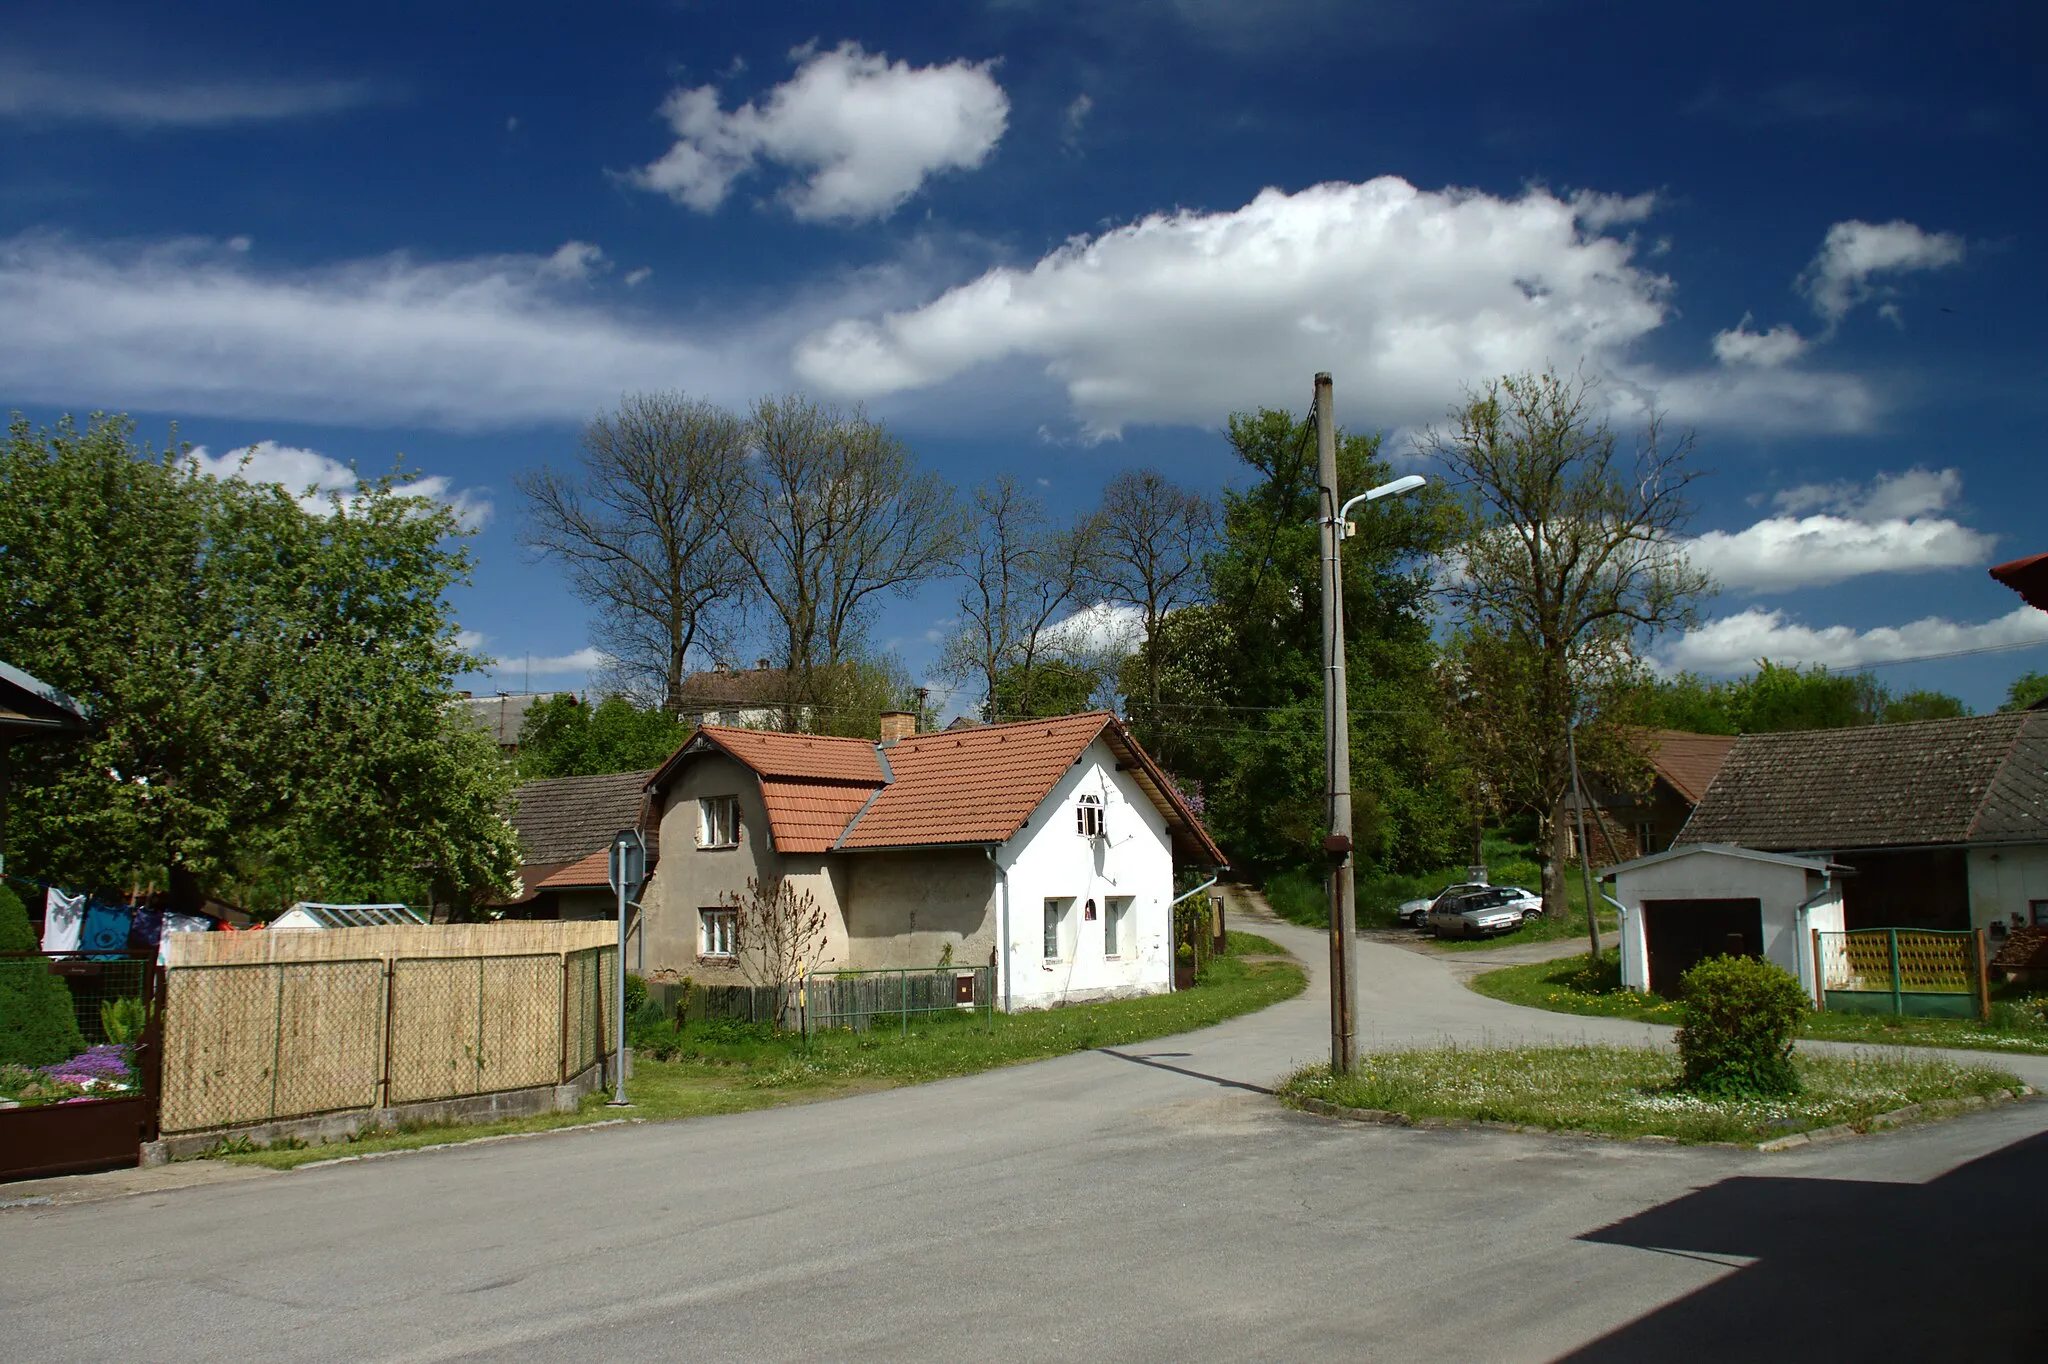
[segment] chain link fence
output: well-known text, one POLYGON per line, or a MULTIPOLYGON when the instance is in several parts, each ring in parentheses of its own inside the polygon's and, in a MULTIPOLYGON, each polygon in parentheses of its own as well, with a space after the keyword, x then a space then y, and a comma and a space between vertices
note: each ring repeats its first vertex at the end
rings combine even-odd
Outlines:
POLYGON ((249 963, 179 967, 167 973, 160 1129, 177 1133, 564 1083, 601 1062, 612 1044, 611 1002, 616 988, 616 947, 570 953, 249 963))

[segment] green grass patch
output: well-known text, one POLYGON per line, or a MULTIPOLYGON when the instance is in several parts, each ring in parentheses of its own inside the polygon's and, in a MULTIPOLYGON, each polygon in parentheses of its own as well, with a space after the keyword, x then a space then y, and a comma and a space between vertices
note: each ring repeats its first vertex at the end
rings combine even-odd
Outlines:
MULTIPOLYGON (((1226 955, 1205 966, 1195 988, 1179 992, 1003 1016, 956 1012, 911 1020, 907 1031, 886 1019, 869 1032, 834 1031, 816 1034, 808 1041, 750 1026, 694 1027, 673 1059, 657 1060, 638 1054, 627 1092, 633 1107, 608 1110, 603 1094, 587 1098, 579 1112, 479 1124, 421 1126, 320 1146, 224 1149, 221 1158, 282 1169, 342 1156, 584 1125, 618 1116, 664 1121, 820 1100, 972 1073, 1107 1046, 1124 1045, 1207 1027, 1290 998, 1305 988, 1305 973, 1293 962, 1245 962, 1226 955)), ((1276 948, 1267 939, 1233 934, 1276 948)))
POLYGON ((1290 955, 1285 948, 1273 940, 1258 934, 1227 929, 1225 953, 1232 956, 1253 955, 1290 955))
MULTIPOLYGON (((1939 1047, 2024 1054, 2048 1054, 2048 998, 2013 991, 1993 1001, 1991 1020, 1918 1018, 1814 1011, 1803 1016, 1799 1036, 1809 1039, 1893 1046, 1939 1047)), ((1620 982, 1618 954, 1610 950, 1594 968, 1584 956, 1504 968, 1479 975, 1469 983, 1475 992, 1510 1003, 1562 1013, 1621 1018, 1676 1025, 1682 1021, 1680 1004, 1653 994, 1628 991, 1620 982)))
POLYGON ((1491 1048, 1452 1046, 1365 1055, 1357 1076, 1333 1081, 1326 1067, 1309 1068, 1291 1077, 1279 1092, 1286 1098, 1314 1098, 1348 1107, 1383 1110, 1415 1117, 1487 1121, 1618 1136, 1665 1136, 1685 1142, 1756 1142, 1836 1124, 1856 1125, 1909 1104, 2016 1092, 2021 1081, 2000 1070, 1897 1055, 1873 1058, 1795 1057, 1802 1093, 1771 1099, 1706 1099, 1677 1090, 1678 1062, 1672 1053, 1642 1048, 1582 1045, 1565 1047, 1491 1048))

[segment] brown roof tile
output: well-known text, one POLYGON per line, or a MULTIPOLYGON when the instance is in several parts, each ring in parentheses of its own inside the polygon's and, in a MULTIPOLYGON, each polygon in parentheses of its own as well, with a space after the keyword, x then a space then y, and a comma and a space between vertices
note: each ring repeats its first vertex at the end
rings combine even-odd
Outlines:
POLYGON ((1001 842, 1013 835, 1075 759, 1112 718, 1104 712, 994 725, 904 739, 885 751, 895 779, 839 843, 845 848, 875 848, 920 844, 1001 842))
POLYGON ((577 889, 610 885, 610 844, 543 878, 534 889, 577 889))
POLYGON ((1843 729, 1740 736, 1677 841, 1731 843, 1759 849, 1846 849, 1960 843, 1976 838, 2048 838, 2048 717, 2019 713, 1843 729))
POLYGON ((788 852, 823 852, 833 848, 850 823, 882 787, 880 783, 821 782, 779 777, 762 777, 761 788, 777 850, 788 852))
POLYGON ((1735 736, 1702 735, 1678 730, 1661 729, 1648 731, 1643 749, 1644 755, 1658 774, 1689 803, 1696 805, 1703 798, 1736 742, 1735 736))
MULTIPOLYGON (((641 772, 544 779, 524 783, 515 789, 512 821, 520 839, 525 864, 570 864, 608 846, 617 830, 639 825, 645 785, 651 773, 641 772)), ((648 830, 650 863, 655 854, 652 831, 648 830)))

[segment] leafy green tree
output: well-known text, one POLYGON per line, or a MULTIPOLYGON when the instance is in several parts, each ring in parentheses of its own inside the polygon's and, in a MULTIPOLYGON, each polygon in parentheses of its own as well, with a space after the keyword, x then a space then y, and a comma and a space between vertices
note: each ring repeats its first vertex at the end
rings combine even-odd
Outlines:
POLYGON ((522 780, 639 771, 659 766, 687 739, 690 729, 674 717, 656 709, 642 709, 624 696, 607 696, 593 705, 570 694, 561 694, 533 704, 528 710, 520 730, 516 767, 522 780))
POLYGON ((1017 664, 999 671, 991 700, 984 708, 984 719, 995 721, 1077 714, 1095 709, 1101 674, 1084 662, 1055 656, 1041 658, 1031 665, 1017 664))
POLYGON ((1972 712, 1959 698, 1936 691, 1923 689, 1911 691, 1888 698, 1883 705, 1882 722, 1887 724, 1927 720, 1957 718, 1968 715, 1972 712))
POLYGON ((2030 671, 2015 679, 2008 689, 2007 700, 2000 710, 2007 711, 2024 710, 2048 697, 2048 673, 2030 671))
POLYGON ((395 473, 308 508, 283 487, 206 476, 180 452, 138 449, 126 419, 96 417, 84 432, 68 421, 40 432, 17 418, 0 453, 0 654, 84 702, 95 718, 92 732, 75 744, 35 746, 19 753, 11 835, 25 869, 75 887, 110 890, 155 883, 186 907, 208 895, 265 909, 302 897, 439 899, 463 909, 509 889, 519 858, 505 814, 511 777, 489 738, 451 711, 454 677, 477 662, 458 646, 446 594, 470 573, 454 514, 436 501, 398 494, 395 473))
POLYGON ((1808 669, 1761 660, 1756 673, 1723 682, 1710 682, 1691 674, 1647 684, 1639 700, 1643 723, 1701 733, 1730 734, 1837 728, 1958 717, 1971 713, 1959 699, 1938 691, 1920 690, 1895 695, 1867 674, 1839 674, 1818 665, 1808 669))
MULTIPOLYGON (((51 974, 41 958, 0 962, 0 1065, 41 1066, 67 1060, 87 1048, 75 1018, 71 994, 63 978, 51 974)), ((0 953, 35 952, 39 945, 24 907, 12 890, 0 884, 0 953)))

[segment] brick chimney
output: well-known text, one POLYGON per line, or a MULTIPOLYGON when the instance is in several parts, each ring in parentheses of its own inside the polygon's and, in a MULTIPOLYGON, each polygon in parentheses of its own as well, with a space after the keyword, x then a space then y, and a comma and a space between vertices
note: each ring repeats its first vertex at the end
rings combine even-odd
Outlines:
POLYGON ((905 711, 884 711, 879 718, 879 735, 882 746, 892 745, 902 739, 914 736, 917 732, 917 717, 914 713, 905 711))

